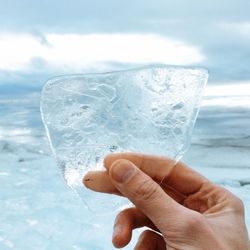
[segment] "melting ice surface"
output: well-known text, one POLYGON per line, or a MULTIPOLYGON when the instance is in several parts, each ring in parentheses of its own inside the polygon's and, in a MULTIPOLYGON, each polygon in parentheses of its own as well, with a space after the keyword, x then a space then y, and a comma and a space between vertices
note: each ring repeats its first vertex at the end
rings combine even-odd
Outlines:
POLYGON ((41 100, 41 110, 44 123, 52 150, 62 171, 67 184, 81 196, 89 208, 95 211, 103 211, 107 208, 117 208, 122 205, 121 199, 100 195, 87 190, 82 184, 82 179, 86 172, 90 170, 102 169, 104 156, 111 152, 119 152, 128 151, 167 156, 177 160, 181 158, 188 147, 201 100, 201 95, 208 78, 208 73, 204 69, 156 65, 130 70, 98 74, 73 75, 55 78, 47 82, 43 89, 41 100))

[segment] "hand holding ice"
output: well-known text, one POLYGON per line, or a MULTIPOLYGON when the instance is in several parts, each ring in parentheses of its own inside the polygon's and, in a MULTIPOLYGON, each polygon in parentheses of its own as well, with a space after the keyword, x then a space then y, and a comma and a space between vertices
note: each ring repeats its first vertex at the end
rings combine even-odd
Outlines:
POLYGON ((198 111, 202 91, 207 81, 208 75, 206 70, 195 68, 158 66, 147 67, 131 70, 99 74, 91 74, 59 77, 51 80, 46 84, 42 92, 41 109, 43 120, 52 149, 68 185, 75 189, 84 189, 81 182, 82 178, 87 171, 101 168, 103 158, 107 153, 114 152, 130 151, 151 154, 164 155, 179 160, 188 147, 192 131, 198 111))

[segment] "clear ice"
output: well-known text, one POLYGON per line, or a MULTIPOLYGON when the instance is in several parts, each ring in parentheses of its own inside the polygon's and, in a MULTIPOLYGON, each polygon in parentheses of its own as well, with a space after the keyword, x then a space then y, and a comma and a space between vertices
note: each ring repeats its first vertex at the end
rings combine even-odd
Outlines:
POLYGON ((178 160, 183 156, 189 145, 192 132, 198 112, 203 90, 209 76, 205 69, 158 65, 154 65, 136 69, 106 73, 62 76, 49 80, 43 88, 41 99, 41 111, 43 120, 52 150, 68 186, 75 190, 82 198, 87 206, 94 211, 103 211, 107 208, 112 210, 120 207, 122 203, 120 198, 107 197, 87 190, 82 183, 82 179, 87 171, 92 170, 103 169, 103 157, 110 152, 138 152, 166 156, 178 160))

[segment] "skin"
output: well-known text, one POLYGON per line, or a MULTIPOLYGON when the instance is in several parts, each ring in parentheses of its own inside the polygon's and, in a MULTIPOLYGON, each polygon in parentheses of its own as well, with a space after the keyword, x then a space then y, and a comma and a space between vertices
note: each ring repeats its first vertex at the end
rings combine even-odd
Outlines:
POLYGON ((244 216, 244 207, 242 201, 227 190, 211 182, 181 162, 177 163, 170 159, 161 157, 131 153, 121 153, 117 154, 111 154, 106 157, 104 161, 106 171, 100 171, 88 172, 83 179, 83 182, 86 187, 94 191, 119 195, 126 197, 135 205, 122 211, 117 215, 114 226, 113 243, 115 247, 120 248, 125 246, 130 242, 133 230, 137 228, 146 226, 148 229, 141 234, 135 248, 137 250, 163 250, 182 249, 193 250, 197 249, 201 250, 239 250, 250 249, 249 241, 244 216))

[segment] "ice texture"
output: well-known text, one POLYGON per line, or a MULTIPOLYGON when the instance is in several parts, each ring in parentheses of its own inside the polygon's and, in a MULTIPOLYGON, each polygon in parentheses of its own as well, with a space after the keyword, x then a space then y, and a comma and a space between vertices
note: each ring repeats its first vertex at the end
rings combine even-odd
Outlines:
POLYGON ((92 197, 97 195, 86 190, 82 184, 82 179, 86 172, 90 170, 103 169, 103 157, 111 152, 136 152, 166 156, 178 160, 183 156, 189 145, 192 132, 198 112, 203 90, 208 78, 208 73, 205 69, 158 65, 154 65, 136 69, 106 73, 63 76, 49 80, 43 88, 41 100, 41 111, 43 120, 52 150, 62 171, 67 184, 81 195, 87 206, 93 209, 97 208, 101 210, 106 206, 119 207, 120 203, 100 196, 100 205, 93 201, 92 197))

